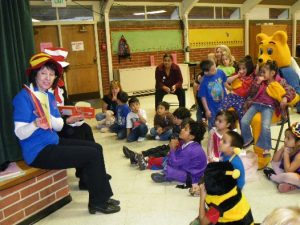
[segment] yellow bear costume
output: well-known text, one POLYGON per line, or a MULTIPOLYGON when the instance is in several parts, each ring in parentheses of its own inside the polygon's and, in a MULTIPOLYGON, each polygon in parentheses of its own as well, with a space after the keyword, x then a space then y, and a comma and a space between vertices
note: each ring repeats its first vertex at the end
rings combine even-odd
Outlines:
MULTIPOLYGON (((295 88, 296 92, 299 93, 297 89, 299 85, 299 76, 293 70, 290 66, 291 64, 291 54, 289 48, 287 44, 287 34, 283 31, 277 31, 271 36, 261 33, 256 36, 256 40, 259 47, 258 61, 261 65, 265 63, 269 60, 272 60, 276 62, 279 68, 281 74, 286 80, 289 85, 295 88)), ((261 131, 261 114, 257 113, 253 118, 251 124, 253 135, 255 142, 257 141, 261 131)), ((269 90, 268 94, 276 100, 281 101, 282 97, 285 92, 283 88, 276 82, 273 86, 269 87, 274 91, 269 90)), ((254 146, 254 151, 258 157, 258 168, 261 169, 267 166, 271 159, 272 158, 263 158, 263 149, 259 148, 258 146, 254 146)), ((299 100, 299 94, 294 99, 287 104, 291 105, 295 105, 299 100)), ((280 116, 276 116, 274 112, 272 122, 277 122, 280 120, 280 116)))

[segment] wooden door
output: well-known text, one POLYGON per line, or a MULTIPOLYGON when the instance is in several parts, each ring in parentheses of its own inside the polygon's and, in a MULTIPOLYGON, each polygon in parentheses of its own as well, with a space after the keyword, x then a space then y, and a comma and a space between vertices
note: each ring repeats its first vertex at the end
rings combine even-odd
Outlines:
POLYGON ((34 30, 35 49, 35 52, 41 52, 41 43, 51 43, 53 47, 58 47, 59 45, 58 27, 56 25, 50 26, 46 25, 48 26, 34 26, 33 30, 34 30))
POLYGON ((94 29, 94 25, 63 25, 61 28, 63 43, 63 47, 69 50, 68 58, 67 58, 70 65, 66 75, 67 87, 68 95, 71 100, 82 100, 92 98, 99 98, 99 92, 97 64, 95 41, 94 29))

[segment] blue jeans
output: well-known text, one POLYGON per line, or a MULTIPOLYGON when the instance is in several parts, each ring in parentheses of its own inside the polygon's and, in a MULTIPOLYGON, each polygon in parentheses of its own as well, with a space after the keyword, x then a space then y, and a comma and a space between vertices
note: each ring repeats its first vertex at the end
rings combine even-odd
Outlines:
POLYGON ((116 123, 112 124, 110 127, 110 131, 114 133, 117 133, 117 137, 118 139, 122 139, 126 138, 127 132, 126 127, 120 125, 116 123))
POLYGON ((106 114, 102 112, 103 113, 97 113, 95 117, 97 121, 100 121, 106 118, 106 114))
POLYGON ((127 138, 127 141, 130 142, 136 141, 139 137, 145 137, 148 131, 148 128, 146 124, 143 123, 138 126, 132 129, 129 134, 127 138))
POLYGON ((270 129, 272 117, 274 110, 271 106, 266 105, 257 103, 253 103, 243 117, 241 121, 241 131, 243 139, 245 144, 250 142, 253 138, 251 133, 250 124, 253 118, 256 113, 260 112, 262 116, 261 124, 262 126, 261 132, 259 138, 256 143, 257 146, 265 150, 269 150, 272 148, 271 141, 271 133, 270 129))
POLYGON ((159 135, 158 134, 156 128, 155 129, 154 127, 150 129, 150 135, 155 138, 157 135, 161 138, 158 140, 160 140, 164 141, 169 140, 172 135, 173 131, 172 133, 172 129, 170 129, 166 131, 159 135))

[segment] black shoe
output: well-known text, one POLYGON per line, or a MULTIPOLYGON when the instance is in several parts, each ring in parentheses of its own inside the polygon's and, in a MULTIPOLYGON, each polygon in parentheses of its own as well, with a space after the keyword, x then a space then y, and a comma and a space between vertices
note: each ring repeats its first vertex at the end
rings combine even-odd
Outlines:
POLYGON ((106 202, 109 204, 116 206, 120 205, 120 201, 118 200, 116 200, 111 198, 106 202))
POLYGON ((132 151, 129 151, 129 155, 130 163, 133 164, 137 164, 138 162, 137 155, 138 154, 132 151))
POLYGON ((142 154, 137 154, 137 158, 138 164, 140 170, 145 170, 147 168, 148 164, 146 160, 145 159, 142 154))
POLYGON ((106 178, 109 180, 111 180, 112 176, 110 174, 106 174, 106 178))
POLYGON ((125 146, 123 146, 123 152, 125 157, 128 158, 129 158, 129 152, 130 150, 125 146))
POLYGON ((273 174, 276 175, 275 171, 271 168, 270 167, 266 167, 263 171, 265 175, 267 178, 268 179, 270 180, 270 176, 273 174))
POLYGON ((120 206, 107 203, 103 203, 105 204, 98 205, 94 205, 90 204, 88 205, 89 213, 92 214, 96 214, 98 212, 106 214, 109 214, 119 212, 121 208, 120 207, 120 206))
POLYGON ((162 183, 167 181, 164 174, 158 173, 152 173, 151 176, 152 180, 157 183, 162 183))

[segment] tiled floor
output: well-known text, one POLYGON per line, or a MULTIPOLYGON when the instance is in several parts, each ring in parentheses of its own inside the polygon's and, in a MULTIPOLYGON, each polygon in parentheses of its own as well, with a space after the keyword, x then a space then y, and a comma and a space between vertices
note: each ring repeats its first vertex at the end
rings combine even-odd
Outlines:
MULTIPOLYGON (((103 145, 107 171, 113 176, 111 183, 114 193, 114 198, 121 200, 121 212, 110 215, 99 214, 95 215, 89 215, 87 208, 87 204, 88 196, 87 192, 78 190, 78 180, 75 178, 73 169, 69 170, 69 180, 73 201, 64 207, 40 221, 36 224, 43 225, 64 225, 68 224, 77 225, 134 225, 156 225, 160 224, 167 225, 182 225, 187 224, 197 216, 198 210, 199 198, 190 196, 187 190, 176 189, 174 183, 155 184, 150 178, 151 170, 141 171, 136 167, 130 166, 129 160, 124 157, 122 151, 122 146, 125 145, 132 149, 139 151, 162 144, 162 142, 148 140, 141 143, 136 142, 128 144, 124 141, 117 141, 114 134, 107 133, 103 134, 95 130, 96 122, 94 119, 87 122, 94 128, 94 134, 97 142, 103 145)), ((255 222, 261 222, 265 216, 277 207, 296 205, 300 205, 300 190, 295 191, 285 194, 279 194, 274 184, 266 179, 263 175, 262 171, 259 171, 257 181, 247 183, 243 191, 248 199, 250 203, 255 222)), ((153 125, 154 105, 154 95, 150 96, 140 97, 141 105, 147 112, 149 120, 149 124, 153 125)), ((193 98, 189 89, 186 97, 188 108, 193 104, 193 98)), ((291 112, 291 122, 300 121, 300 115, 291 112)), ((278 135, 278 125, 271 128, 274 137, 278 135)), ((165 98, 169 101, 177 101, 175 96, 170 95, 165 98)), ((206 148, 207 139, 201 144, 206 148)), ((176 107, 171 107, 172 112, 176 107)), ((195 112, 193 116, 195 119, 195 112)))

